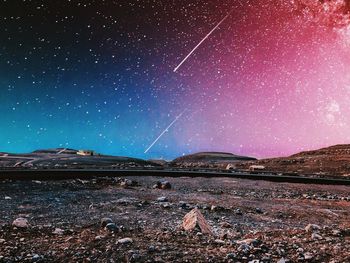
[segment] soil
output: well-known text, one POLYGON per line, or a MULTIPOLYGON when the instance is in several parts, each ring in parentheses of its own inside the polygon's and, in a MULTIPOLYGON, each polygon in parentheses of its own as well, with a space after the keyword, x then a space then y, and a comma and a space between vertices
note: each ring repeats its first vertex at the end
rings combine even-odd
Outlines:
POLYGON ((127 179, 117 178, 98 178, 89 180, 35 181, 0 181, 0 262, 208 262, 350 262, 350 187, 344 186, 309 185, 222 178, 186 178, 128 177, 127 179), (205 235, 198 230, 187 232, 182 227, 182 218, 197 206, 212 229, 213 235, 205 235), (28 221, 28 226, 22 228, 11 225, 16 218, 23 218, 28 221), (171 189, 160 189, 154 186, 157 181, 168 181, 171 185, 171 189), (101 224, 102 218, 108 218, 109 225, 101 224))

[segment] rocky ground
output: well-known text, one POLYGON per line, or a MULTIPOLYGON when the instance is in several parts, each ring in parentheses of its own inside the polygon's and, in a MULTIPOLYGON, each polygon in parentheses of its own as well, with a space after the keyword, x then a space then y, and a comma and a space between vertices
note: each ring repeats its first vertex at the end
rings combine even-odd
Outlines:
POLYGON ((350 188, 345 186, 329 186, 276 183, 262 181, 236 180, 225 178, 175 178, 133 177, 128 179, 114 178, 101 178, 93 180, 39 181, 0 181, 0 262, 197 262, 350 262, 350 188), (212 229, 213 235, 204 234, 199 231, 186 232, 182 226, 183 217, 197 206, 212 229), (166 180, 170 183, 155 183, 166 180))

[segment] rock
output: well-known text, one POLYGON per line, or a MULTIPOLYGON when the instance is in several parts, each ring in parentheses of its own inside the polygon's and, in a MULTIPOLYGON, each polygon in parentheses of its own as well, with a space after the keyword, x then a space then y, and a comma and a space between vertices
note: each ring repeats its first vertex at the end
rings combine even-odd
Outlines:
POLYGON ((2 244, 6 242, 6 240, 4 239, 0 239, 0 244, 2 244))
POLYGON ((161 182, 158 181, 156 184, 154 184, 152 188, 155 189, 160 189, 161 185, 161 182))
POLYGON ((252 249, 252 247, 245 243, 243 243, 238 247, 238 251, 242 252, 242 253, 246 254, 250 253, 250 252, 252 249))
POLYGON ((316 233, 312 233, 311 238, 315 240, 319 240, 322 239, 322 236, 316 233))
POLYGON ((148 253, 152 253, 156 251, 156 250, 155 246, 152 245, 148 247, 148 253))
POLYGON ((201 212, 196 208, 195 208, 185 215, 183 221, 182 225, 185 230, 188 231, 192 231, 197 228, 204 234, 214 235, 213 234, 213 233, 210 226, 209 225, 206 221, 201 212))
POLYGON ((5 196, 4 199, 7 200, 12 200, 12 198, 8 196, 5 196))
POLYGON ((113 220, 110 218, 102 218, 101 221, 101 227, 106 227, 107 224, 112 223, 113 223, 113 220))
POLYGON ((217 239, 213 241, 217 244, 225 244, 225 241, 220 239, 217 239))
POLYGON ((105 229, 111 232, 117 232, 118 230, 118 228, 115 223, 108 223, 105 227, 105 229))
POLYGON ((220 225, 221 227, 226 228, 232 228, 232 225, 230 223, 226 222, 221 222, 220 225))
POLYGON ((260 241, 256 239, 246 239, 238 241, 237 240, 237 244, 244 244, 256 246, 260 243, 260 241))
POLYGON ((142 262, 142 257, 139 253, 133 252, 132 252, 129 258, 129 261, 127 261, 131 263, 136 262, 142 262))
POLYGON ((308 252, 304 254, 304 259, 307 260, 311 260, 313 257, 314 256, 310 253, 308 252))
POLYGON ((263 210, 260 208, 255 208, 256 213, 261 214, 263 214, 263 210))
POLYGON ((64 230, 63 230, 59 228, 55 228, 55 229, 52 233, 56 235, 63 235, 64 234, 64 230))
POLYGON ((162 207, 167 209, 171 208, 171 204, 168 202, 164 202, 162 206, 162 207))
POLYGON ((339 230, 332 230, 332 235, 335 236, 340 236, 341 235, 341 231, 339 230))
POLYGON ((123 179, 125 180, 121 181, 120 186, 121 186, 125 188, 133 186, 135 186, 137 183, 133 181, 128 179, 123 179))
POLYGON ((41 258, 38 254, 34 254, 32 257, 32 260, 35 262, 41 259, 41 258))
POLYGON ((233 260, 237 258, 237 254, 233 253, 229 253, 226 255, 226 259, 230 259, 233 260))
POLYGON ((167 197, 162 196, 162 197, 157 198, 157 201, 160 202, 168 202, 168 201, 167 197))
POLYGON ((115 243, 118 244, 128 244, 133 243, 133 240, 130 238, 122 238, 124 239, 120 239, 115 243))
POLYGON ((157 183, 153 185, 153 188, 156 189, 160 189, 164 190, 171 189, 172 186, 171 185, 168 181, 158 181, 157 183))
POLYGON ((210 208, 210 210, 216 212, 220 211, 224 211, 226 209, 224 207, 212 205, 210 208))
POLYGON ((286 263, 286 260, 283 258, 282 258, 278 260, 277 263, 286 263))
POLYGON ((317 232, 317 231, 321 230, 321 227, 315 224, 309 224, 305 227, 305 231, 309 233, 313 232, 317 232))
POLYGON ((234 210, 234 213, 237 215, 243 215, 242 211, 238 208, 234 210))
POLYGON ((188 205, 187 204, 186 202, 182 201, 179 202, 179 207, 183 209, 186 209, 188 205))
POLYGON ((302 248, 298 248, 297 251, 299 253, 303 253, 304 251, 304 249, 302 248))
POLYGON ((99 235, 98 234, 95 238, 95 240, 102 240, 104 237, 105 236, 99 235))
POLYGON ((164 181, 162 182, 161 183, 161 189, 166 190, 167 189, 171 189, 172 186, 171 185, 168 181, 164 181))
POLYGON ((24 218, 18 218, 14 220, 12 224, 14 226, 18 228, 28 228, 29 226, 28 220, 24 218))

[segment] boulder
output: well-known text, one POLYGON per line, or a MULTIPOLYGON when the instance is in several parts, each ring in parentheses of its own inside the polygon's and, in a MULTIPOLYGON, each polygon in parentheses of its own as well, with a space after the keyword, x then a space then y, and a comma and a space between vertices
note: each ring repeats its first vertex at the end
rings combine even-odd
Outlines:
POLYGON ((213 235, 213 233, 210 226, 205 219, 199 209, 195 208, 185 215, 182 226, 187 231, 192 231, 196 229, 196 228, 200 230, 203 234, 206 234, 213 235))

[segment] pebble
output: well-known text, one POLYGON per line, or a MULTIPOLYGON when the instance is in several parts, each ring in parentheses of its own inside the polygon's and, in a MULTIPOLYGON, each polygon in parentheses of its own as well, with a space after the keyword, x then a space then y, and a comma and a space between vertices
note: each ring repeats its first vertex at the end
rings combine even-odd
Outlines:
POLYGON ((168 202, 168 201, 167 197, 161 196, 163 197, 158 197, 157 200, 159 202, 168 202))
POLYGON ((227 259, 232 259, 232 260, 237 258, 237 255, 234 253, 228 253, 226 256, 227 259))
POLYGON ((214 242, 217 244, 225 244, 225 241, 220 239, 216 239, 214 242))
POLYGON ((168 181, 164 181, 162 182, 161 183, 161 189, 166 190, 167 189, 171 189, 172 186, 171 185, 168 181))
POLYGON ((165 190, 170 189, 172 188, 171 184, 167 181, 158 181, 157 183, 153 185, 153 188, 156 189, 160 189, 165 190))
POLYGON ((304 249, 302 248, 298 248, 297 251, 299 253, 303 253, 304 251, 304 249))
POLYGON ((115 232, 118 231, 118 228, 115 223, 108 223, 105 227, 105 229, 111 232, 115 232))
POLYGON ((152 245, 148 247, 148 252, 151 253, 155 252, 156 250, 155 246, 152 245))
POLYGON ((64 230, 63 230, 59 228, 55 228, 55 229, 52 233, 56 235, 63 235, 64 234, 64 230))
POLYGON ((120 186, 124 187, 124 188, 133 186, 134 184, 134 182, 132 180, 126 179, 124 180, 120 183, 120 186))
POLYGON ((319 240, 322 239, 322 236, 316 233, 312 233, 311 238, 315 240, 319 240))
POLYGON ((263 210, 261 208, 257 208, 255 209, 256 213, 261 214, 263 214, 263 210))
POLYGON ((238 208, 234 210, 234 213, 237 215, 243 215, 242 211, 238 208))
POLYGON ((332 235, 337 236, 341 235, 341 231, 339 230, 332 230, 332 235))
POLYGON ((304 259, 307 260, 311 260, 313 257, 314 256, 310 253, 308 252, 304 254, 304 259))
POLYGON ((169 202, 166 202, 162 205, 164 209, 165 207, 166 209, 171 208, 171 204, 169 202))
POLYGON ((41 258, 38 254, 34 254, 32 257, 33 262, 34 261, 37 261, 41 259, 41 258))
POLYGON ((101 227, 106 227, 107 224, 112 223, 113 223, 113 220, 110 218, 102 218, 101 221, 101 227))
POLYGON ((130 238, 122 238, 124 239, 120 239, 115 243, 118 244, 128 244, 133 243, 133 240, 130 238))

